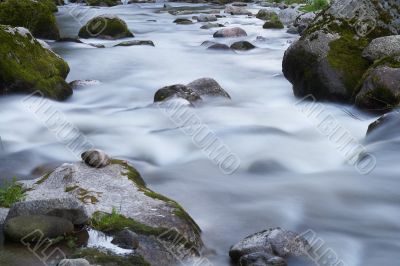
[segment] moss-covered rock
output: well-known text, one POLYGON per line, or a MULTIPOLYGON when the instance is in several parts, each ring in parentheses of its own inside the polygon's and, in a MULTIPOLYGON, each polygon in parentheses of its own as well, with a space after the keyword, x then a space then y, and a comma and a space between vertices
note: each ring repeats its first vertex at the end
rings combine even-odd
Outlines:
POLYGON ((55 5, 47 0, 36 1, 30 0, 7 0, 0 3, 0 24, 9 25, 17 27, 24 27, 30 30, 35 37, 40 38, 57 40, 60 36, 59 30, 57 24, 55 17, 53 13, 55 5))
POLYGON ((109 7, 113 6, 120 5, 122 4, 121 0, 86 0, 87 5, 92 6, 100 6, 109 7))
POLYGON ((283 23, 281 21, 277 15, 275 14, 276 15, 272 15, 270 19, 266 20, 266 21, 263 26, 264 29, 283 29, 284 27, 283 23))
POLYGON ((118 17, 114 15, 109 15, 101 15, 94 18, 88 21, 86 25, 81 28, 79 32, 79 37, 84 38, 91 38, 110 39, 110 40, 123 38, 128 37, 132 37, 134 36, 129 30, 126 23, 118 17))
POLYGON ((256 18, 263 20, 270 20, 271 18, 276 16, 277 18, 277 14, 274 11, 266 9, 260 9, 256 15, 256 18))
POLYGON ((42 46, 40 42, 35 39, 27 29, 0 25, 0 90, 3 94, 16 93, 30 93, 39 90, 44 96, 58 100, 63 100, 72 94, 72 90, 65 80, 69 72, 68 64, 56 54, 42 46))
POLYGON ((285 53, 283 64, 283 71, 286 78, 292 83, 295 95, 302 96, 311 94, 318 99, 349 102, 353 102, 359 88, 358 84, 371 64, 361 56, 363 51, 373 38, 400 33, 400 4, 393 1, 389 3, 383 0, 353 1, 334 1, 332 5, 317 16, 303 33, 299 41, 293 43, 285 53))

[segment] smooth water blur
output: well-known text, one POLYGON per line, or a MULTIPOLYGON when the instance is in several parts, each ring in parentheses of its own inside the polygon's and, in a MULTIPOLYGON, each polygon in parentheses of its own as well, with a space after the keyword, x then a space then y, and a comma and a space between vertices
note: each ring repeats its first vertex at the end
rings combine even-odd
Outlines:
MULTIPOLYGON (((247 52, 211 51, 200 45, 204 41, 214 41, 212 35, 216 29, 200 30, 201 22, 190 25, 177 25, 171 22, 177 17, 158 11, 162 4, 151 4, 98 8, 70 5, 61 7, 57 17, 64 36, 76 36, 81 25, 95 14, 108 13, 117 14, 126 21, 138 40, 152 40, 156 46, 110 47, 119 41, 88 40, 84 42, 105 44, 108 48, 98 49, 84 44, 70 43, 50 43, 54 50, 67 60, 71 68, 68 81, 88 79, 99 80, 100 84, 77 89, 69 100, 62 103, 52 101, 52 106, 65 113, 65 118, 80 130, 95 145, 113 156, 128 159, 138 168, 151 188, 175 199, 182 204, 203 229, 203 237, 207 246, 217 253, 209 258, 215 265, 229 265, 228 251, 230 246, 247 235, 263 229, 277 226, 300 232, 311 229, 349 266, 398 265, 400 242, 399 141, 395 133, 381 141, 378 136, 364 137, 368 124, 375 119, 348 106, 323 104, 325 111, 334 116, 351 135, 377 157, 377 167, 368 175, 360 175, 355 168, 348 164, 332 142, 318 130, 315 123, 299 110, 289 82, 282 76, 281 63, 284 51, 297 37, 282 30, 263 30, 261 20, 241 16, 230 16, 218 20, 228 26, 239 26, 247 31, 249 37, 215 40, 228 44, 245 38, 260 48, 247 52), (214 101, 202 104, 191 110, 240 158, 241 166, 233 175, 224 175, 220 170, 158 107, 152 104, 155 91, 164 86, 179 83, 185 84, 200 77, 213 77, 231 94, 232 101, 214 101), (80 16, 75 19, 69 15, 78 11, 80 16), (257 36, 266 38, 256 41, 257 36)), ((50 167, 62 162, 79 160, 42 123, 21 102, 23 95, 0 98, 0 129, 3 149, 0 164, 2 177, 34 178, 32 171, 39 166, 50 167)))

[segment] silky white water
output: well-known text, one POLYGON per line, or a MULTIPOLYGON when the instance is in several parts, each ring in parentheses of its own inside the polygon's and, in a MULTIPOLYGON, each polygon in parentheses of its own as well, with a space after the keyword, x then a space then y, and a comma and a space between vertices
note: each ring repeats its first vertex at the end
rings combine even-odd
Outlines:
MULTIPOLYGON (((218 21, 229 26, 240 26, 249 34, 245 38, 215 40, 227 44, 240 40, 248 40, 259 48, 246 52, 210 51, 200 44, 205 41, 215 41, 212 35, 216 29, 203 30, 200 23, 189 25, 177 25, 171 22, 177 17, 164 12, 157 12, 163 4, 127 5, 110 8, 89 8, 84 6, 68 5, 60 8, 57 17, 63 36, 76 36, 81 24, 96 14, 109 13, 116 14, 126 21, 137 40, 152 40, 156 46, 111 47, 121 41, 88 40, 84 42, 104 44, 107 48, 101 49, 78 43, 50 43, 52 49, 67 61, 71 69, 68 81, 89 79, 100 81, 89 86, 76 89, 73 96, 65 102, 51 102, 51 106, 63 113, 66 120, 76 127, 92 143, 112 156, 129 160, 141 173, 149 187, 180 202, 203 230, 202 236, 207 247, 216 252, 208 258, 215 265, 229 265, 228 251, 230 246, 249 234, 276 226, 299 232, 311 229, 348 266, 398 265, 400 244, 399 144, 397 131, 384 136, 373 134, 366 140, 365 135, 368 125, 376 118, 348 106, 322 103, 323 110, 335 118, 339 125, 377 158, 375 170, 364 176, 348 163, 332 141, 318 129, 318 124, 299 108, 290 84, 282 75, 281 64, 284 51, 298 36, 288 34, 283 30, 264 30, 260 20, 243 16, 229 16, 218 21), (231 175, 225 175, 193 142, 163 111, 153 104, 154 93, 161 87, 178 83, 185 84, 202 77, 213 77, 232 97, 231 101, 207 101, 191 109, 240 160, 240 168, 231 175), (256 41, 258 35, 266 39, 256 41), (71 13, 80 15, 74 19, 71 13)), ((1 178, 16 176, 20 179, 38 177, 31 173, 37 167, 79 160, 45 125, 45 117, 36 117, 22 102, 25 96, 8 96, 0 98, 1 178)))

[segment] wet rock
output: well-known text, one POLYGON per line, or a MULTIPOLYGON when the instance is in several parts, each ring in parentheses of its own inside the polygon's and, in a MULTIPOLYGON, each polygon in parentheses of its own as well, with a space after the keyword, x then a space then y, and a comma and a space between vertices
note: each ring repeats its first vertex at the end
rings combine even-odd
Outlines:
POLYGON ((266 253, 262 252, 255 252, 241 257, 239 262, 240 266, 286 266, 287 264, 285 260, 283 258, 266 253))
POLYGON ((227 6, 224 11, 224 13, 230 14, 233 15, 246 15, 251 16, 252 14, 251 12, 246 9, 242 7, 234 6, 227 6))
POLYGON ((264 29, 283 29, 284 27, 283 23, 280 20, 277 15, 272 15, 270 19, 267 19, 263 26, 264 29))
POLYGON ((374 39, 371 42, 363 51, 362 56, 372 62, 376 60, 380 59, 384 57, 391 56, 400 55, 400 35, 394 35, 392 36, 387 36, 374 39))
POLYGON ((40 240, 40 236, 42 239, 49 238, 53 238, 69 233, 73 232, 74 228, 72 223, 65 219, 53 216, 35 215, 30 216, 20 216, 9 219, 7 219, 4 225, 4 231, 6 238, 12 241, 18 242, 22 241, 27 242, 35 242, 40 240))
POLYGON ((288 25, 293 24, 298 16, 302 14, 299 10, 291 8, 286 8, 288 9, 281 10, 278 15, 279 19, 283 24, 288 25))
POLYGON ((111 162, 109 157, 104 151, 96 149, 92 149, 94 150, 89 150, 82 153, 81 156, 82 160, 89 166, 96 168, 101 168, 106 166, 110 164, 110 162, 111 162))
MULTIPOLYGON (((94 229, 108 233, 121 231, 126 228, 139 235, 141 248, 137 248, 135 254, 137 260, 141 255, 144 260, 153 265, 174 265, 177 261, 166 248, 177 236, 186 243, 183 251, 189 256, 196 256, 203 246, 200 236, 200 229, 187 213, 174 201, 147 188, 142 178, 135 168, 126 162, 118 159, 112 159, 109 165, 102 168, 93 168, 82 162, 62 165, 47 175, 34 180, 20 181, 26 189, 26 196, 24 201, 45 200, 72 197, 81 202, 85 207, 90 219, 90 223, 94 229), (105 225, 101 222, 105 219, 110 219, 111 215, 118 222, 105 225), (165 245, 160 243, 158 239, 165 241, 165 245), (171 232, 175 232, 174 237, 170 238, 171 232)), ((121 256, 106 254, 106 257, 112 258, 118 261, 126 259, 121 256)), ((89 258, 95 258, 88 255, 88 258, 81 253, 73 258, 84 258, 93 263, 89 258)))
POLYGON ((211 14, 201 14, 195 18, 198 20, 196 21, 201 22, 210 22, 217 21, 218 18, 215 15, 211 14))
POLYGON ((106 48, 105 45, 101 44, 89 43, 87 44, 89 45, 96 48, 106 48))
POLYGON ((263 20, 269 20, 273 18, 273 17, 277 17, 277 16, 276 12, 272 11, 273 10, 264 9, 260 9, 256 15, 256 18, 263 20))
POLYGON ((194 24, 193 23, 193 21, 189 19, 183 18, 179 18, 173 21, 173 22, 177 24, 184 25, 194 24))
POLYGON ((293 26, 297 27, 299 35, 300 34, 302 34, 308 27, 312 21, 316 18, 316 14, 313 12, 308 12, 300 15, 296 18, 293 24, 293 26))
POLYGON ((84 205, 74 197, 66 197, 64 198, 58 198, 35 200, 26 201, 18 202, 12 205, 8 213, 7 220, 20 216, 28 216, 35 215, 52 216, 62 218, 69 221, 73 224, 78 225, 85 224, 90 218, 88 214, 84 205))
POLYGON ((229 46, 225 44, 216 43, 211 45, 206 49, 215 50, 230 50, 230 47, 229 46))
POLYGON ((235 6, 239 6, 243 7, 247 6, 247 3, 243 2, 234 2, 230 5, 235 6))
POLYGON ((85 87, 97 85, 102 83, 101 82, 97 80, 75 80, 69 83, 72 88, 75 89, 79 89, 85 87))
POLYGON ((122 248, 127 249, 137 249, 139 246, 139 242, 138 235, 130 230, 129 229, 125 229, 121 231, 114 235, 114 238, 111 243, 112 243, 122 248))
POLYGON ((61 260, 57 266, 91 266, 91 264, 85 259, 79 258, 81 259, 65 259, 61 260))
POLYGON ((208 29, 220 27, 226 27, 222 24, 216 23, 208 23, 200 27, 202 29, 208 29))
POLYGON ((86 0, 84 1, 88 4, 86 5, 93 6, 110 7, 112 6, 121 5, 123 4, 121 0, 86 0))
POLYGON ((230 248, 229 254, 232 260, 236 262, 243 256, 258 252, 281 257, 283 258, 291 256, 304 256, 310 248, 310 246, 304 238, 293 232, 278 228, 274 228, 256 233, 245 238, 230 248))
MULTIPOLYGON (((27 27, 32 34, 37 38, 57 40, 60 36, 59 30, 53 11, 53 7, 49 7, 49 2, 43 1, 19 0, 8 0, 6 1, 0 1, 0 24, 13 26, 14 27, 27 27)), ((51 3, 55 8, 54 3, 51 3)))
POLYGON ((114 45, 114 47, 119 46, 134 46, 143 45, 154 46, 152 47, 156 46, 154 44, 151 40, 135 40, 131 41, 127 41, 119 43, 116 45, 114 45))
POLYGON ((297 27, 293 26, 292 26, 288 28, 287 33, 292 34, 299 34, 299 31, 297 27))
POLYGON ((245 51, 250 50, 256 48, 254 45, 247 41, 240 41, 233 43, 230 48, 234 50, 238 50, 245 51))
POLYGON ((399 67, 395 68, 384 65, 376 67, 368 71, 363 81, 359 92, 356 97, 356 105, 360 108, 375 112, 386 112, 391 110, 400 104, 400 64, 399 62, 399 67))
POLYGON ((105 14, 93 18, 86 23, 79 31, 79 37, 84 38, 96 38, 112 40, 117 39, 129 37, 133 37, 134 36, 129 30, 126 23, 118 17, 114 15, 105 14))
POLYGON ((230 99, 229 95, 214 79, 210 78, 200 78, 186 85, 181 85, 181 84, 169 86, 159 89, 156 93, 154 98, 154 102, 158 102, 166 100, 175 97, 181 98, 185 99, 190 102, 195 102, 201 100, 203 96, 218 96, 225 97, 230 99))
POLYGON ((0 25, 0 93, 3 95, 19 93, 31 93, 37 91, 43 96, 58 100, 65 100, 73 93, 71 88, 65 80, 69 72, 69 67, 66 62, 52 51, 43 47, 41 42, 35 39, 27 29, 18 27, 16 28, 8 26, 0 25))
POLYGON ((367 132, 367 136, 373 132, 378 131, 382 128, 386 127, 387 128, 391 128, 395 129, 397 134, 397 129, 400 124, 400 113, 396 112, 393 112, 385 114, 375 121, 369 125, 367 132))
POLYGON ((362 52, 373 38, 389 35, 398 34, 400 27, 399 19, 400 15, 400 4, 396 2, 389 2, 382 0, 374 1, 370 0, 360 1, 341 1, 333 1, 331 6, 322 12, 312 22, 299 40, 292 44, 286 52, 283 61, 283 72, 286 78, 292 83, 295 95, 300 97, 311 94, 317 99, 346 102, 353 103, 360 82, 370 65, 368 61, 362 57, 362 52), (348 23, 353 20, 356 23, 348 23))
POLYGON ((238 27, 233 27, 235 28, 227 28, 221 29, 214 33, 213 36, 215 38, 226 37, 224 38, 239 37, 247 36, 247 33, 242 29, 238 27))

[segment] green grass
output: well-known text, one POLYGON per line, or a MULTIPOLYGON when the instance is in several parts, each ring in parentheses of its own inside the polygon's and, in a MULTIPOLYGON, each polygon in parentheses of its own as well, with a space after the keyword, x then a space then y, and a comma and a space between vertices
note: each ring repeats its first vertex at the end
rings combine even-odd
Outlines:
POLYGON ((302 11, 309 12, 314 12, 322 10, 326 8, 330 5, 330 1, 328 0, 311 0, 307 5, 301 8, 302 11))
POLYGON ((14 177, 11 182, 6 182, 5 186, 4 188, 0 188, 0 206, 3 207, 9 208, 12 206, 11 205, 24 199, 25 195, 25 193, 21 186, 17 183, 16 178, 14 177))

